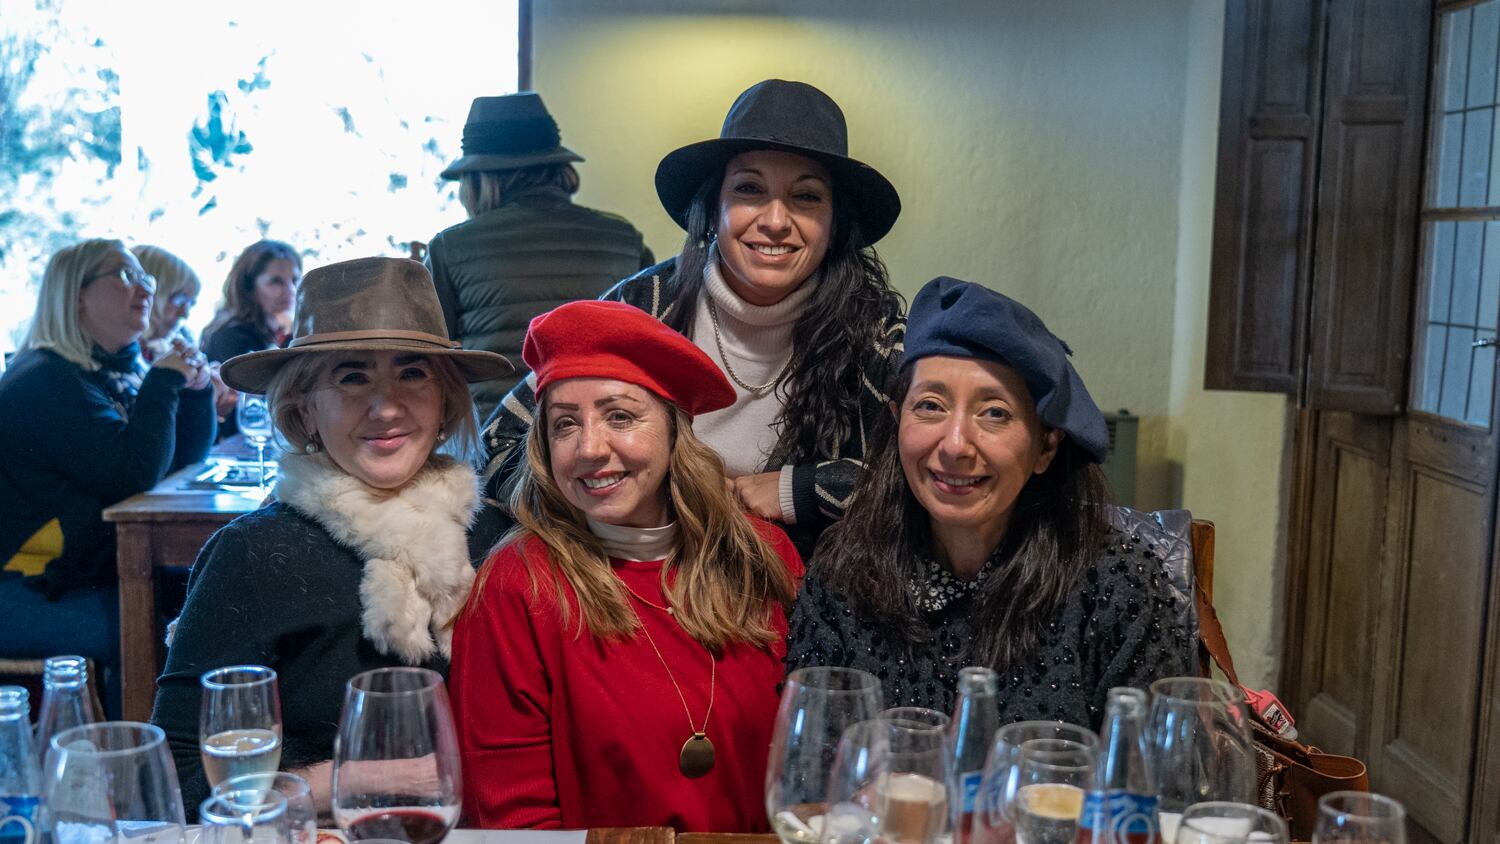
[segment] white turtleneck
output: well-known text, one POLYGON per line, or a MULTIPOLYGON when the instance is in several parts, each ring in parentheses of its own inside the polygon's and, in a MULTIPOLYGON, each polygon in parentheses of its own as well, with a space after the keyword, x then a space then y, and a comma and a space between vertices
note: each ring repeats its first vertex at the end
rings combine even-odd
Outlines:
POLYGON ((657 528, 638 528, 608 524, 586 517, 589 529, 601 542, 607 556, 625 561, 652 562, 666 559, 676 547, 678 529, 675 522, 657 528))
MULTIPOLYGON (((694 342, 728 375, 729 368, 743 382, 759 386, 778 376, 792 355, 792 330, 817 286, 816 275, 775 305, 759 306, 746 302, 733 292, 721 275, 716 247, 711 249, 704 273, 703 295, 699 297, 693 330, 694 342), (712 302, 718 317, 717 335, 708 303, 712 302)), ((737 398, 730 407, 695 417, 693 431, 722 457, 729 477, 759 473, 778 440, 773 425, 781 413, 783 401, 777 390, 756 396, 729 377, 737 398)), ((790 467, 783 468, 781 483, 784 518, 790 521, 790 467)))

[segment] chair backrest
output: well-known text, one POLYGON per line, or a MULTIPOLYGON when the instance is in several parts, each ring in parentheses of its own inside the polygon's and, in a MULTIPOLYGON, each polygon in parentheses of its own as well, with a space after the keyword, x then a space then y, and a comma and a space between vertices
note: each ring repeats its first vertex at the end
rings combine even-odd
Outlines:
POLYGON ((1191 541, 1194 581, 1204 592, 1206 597, 1211 601, 1213 596, 1213 584, 1215 541, 1215 525, 1212 521, 1193 519, 1191 523, 1191 541))

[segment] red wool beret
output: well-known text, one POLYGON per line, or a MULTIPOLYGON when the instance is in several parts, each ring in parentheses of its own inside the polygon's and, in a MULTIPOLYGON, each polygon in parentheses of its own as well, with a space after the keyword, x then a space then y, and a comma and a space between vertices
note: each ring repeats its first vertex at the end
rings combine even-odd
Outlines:
POLYGON ((714 362, 687 338, 636 307, 613 301, 580 301, 568 303, 531 320, 523 346, 522 359, 534 371, 538 396, 551 382, 582 377, 614 379, 644 387, 694 416, 731 406, 736 397, 732 386, 714 362))

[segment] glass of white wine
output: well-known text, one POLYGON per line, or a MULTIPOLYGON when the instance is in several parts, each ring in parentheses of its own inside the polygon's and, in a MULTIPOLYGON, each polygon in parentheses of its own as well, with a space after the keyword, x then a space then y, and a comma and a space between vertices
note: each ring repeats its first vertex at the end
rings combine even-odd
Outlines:
POLYGON ((276 772, 280 763, 283 729, 276 672, 268 667, 252 665, 228 666, 208 672, 201 676, 203 691, 200 713, 200 747, 205 774, 210 785, 216 785, 232 777, 276 772))

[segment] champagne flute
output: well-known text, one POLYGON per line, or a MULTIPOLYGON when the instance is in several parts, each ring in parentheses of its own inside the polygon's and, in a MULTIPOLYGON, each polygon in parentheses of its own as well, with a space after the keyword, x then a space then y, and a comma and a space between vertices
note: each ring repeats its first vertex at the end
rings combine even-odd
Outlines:
POLYGON ((241 392, 239 398, 236 413, 238 428, 257 448, 259 475, 259 485, 263 491, 267 486, 264 455, 265 447, 273 434, 273 424, 266 395, 241 392))
POLYGON ((421 844, 435 844, 443 839, 459 818, 462 790, 458 744, 447 691, 439 674, 425 668, 397 667, 378 669, 358 674, 348 682, 333 758, 332 785, 334 818, 352 841, 383 839, 421 844))
POLYGON ((1174 842, 1182 813, 1191 805, 1209 801, 1252 803, 1255 785, 1255 769, 1245 697, 1239 688, 1224 681, 1191 677, 1161 679, 1151 684, 1152 705, 1149 732, 1153 769, 1157 772, 1159 793, 1158 814, 1162 841, 1174 842))
POLYGON ((211 786, 242 774, 273 773, 279 768, 283 731, 276 671, 263 666, 239 665, 212 670, 203 674, 200 680, 203 690, 200 709, 200 746, 205 775, 211 786))
POLYGON ((1026 721, 1002 726, 995 734, 983 774, 976 802, 974 821, 974 833, 977 840, 1005 844, 1015 840, 1016 819, 1014 809, 1016 795, 1021 786, 1021 750, 1027 742, 1035 740, 1060 740, 1072 742, 1098 752, 1100 741, 1096 733, 1087 728, 1056 721, 1026 721))
POLYGON ((1274 813, 1255 805, 1220 801, 1211 801, 1193 805, 1183 812, 1174 841, 1164 841, 1164 844, 1288 844, 1288 832, 1285 822, 1274 813))
POLYGON ((213 796, 234 792, 244 793, 265 792, 276 792, 286 804, 286 817, 290 827, 293 844, 315 844, 317 836, 317 813, 309 784, 299 775, 287 772, 247 774, 230 778, 213 787, 213 796))
POLYGON ((1020 746, 1016 768, 1018 785, 1012 807, 1016 840, 1028 844, 1072 844, 1077 837, 1086 789, 1091 785, 1097 748, 1080 742, 1063 739, 1038 738, 1026 741, 1020 746))
POLYGON ((815 844, 820 839, 831 771, 840 738, 849 726, 875 717, 881 708, 880 682, 871 674, 856 669, 833 667, 810 667, 791 671, 783 688, 767 767, 766 782, 766 806, 770 824, 785 844, 815 844))
POLYGON ((199 844, 294 844, 294 829, 286 797, 276 791, 242 783, 243 787, 227 788, 217 787, 201 805, 199 815, 203 828, 199 844))
POLYGON ((130 722, 104 722, 70 728, 51 738, 43 779, 56 844, 182 844, 186 825, 178 780, 163 730, 153 725, 130 722))
POLYGON ((1312 838, 1312 844, 1406 844, 1405 809, 1397 800, 1378 794, 1348 791, 1328 793, 1320 798, 1318 804, 1319 812, 1312 838))
POLYGON ((946 725, 939 722, 946 717, 930 710, 905 709, 898 718, 880 717, 851 726, 840 740, 829 782, 828 805, 821 837, 823 844, 862 844, 874 840, 895 844, 930 844, 946 835, 949 822, 947 785, 948 765, 946 725))

